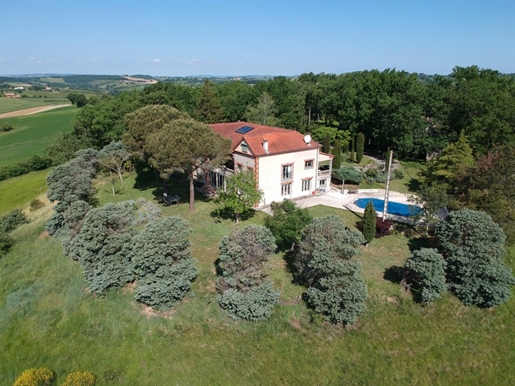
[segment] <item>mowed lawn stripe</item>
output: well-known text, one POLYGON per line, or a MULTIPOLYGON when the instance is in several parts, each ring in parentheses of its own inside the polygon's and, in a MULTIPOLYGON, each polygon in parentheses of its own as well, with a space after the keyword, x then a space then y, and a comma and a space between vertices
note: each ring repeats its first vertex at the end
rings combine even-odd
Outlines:
POLYGON ((73 123, 78 110, 75 106, 71 106, 27 116, 11 118, 0 119, 0 128, 10 125, 15 128, 8 132, 0 132, 0 166, 9 166, 28 159, 35 155, 44 156, 45 149, 55 141, 60 133, 67 133, 72 131, 73 127, 73 123))

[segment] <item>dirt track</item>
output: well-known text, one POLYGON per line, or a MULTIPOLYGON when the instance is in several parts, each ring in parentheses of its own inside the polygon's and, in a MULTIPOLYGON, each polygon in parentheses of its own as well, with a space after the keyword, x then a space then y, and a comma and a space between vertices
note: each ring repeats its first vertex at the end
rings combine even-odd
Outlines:
POLYGON ((34 114, 41 112, 50 110, 62 107, 71 106, 69 105, 53 105, 51 106, 43 106, 26 109, 14 111, 6 113, 0 114, 0 118, 6 118, 22 116, 34 114))

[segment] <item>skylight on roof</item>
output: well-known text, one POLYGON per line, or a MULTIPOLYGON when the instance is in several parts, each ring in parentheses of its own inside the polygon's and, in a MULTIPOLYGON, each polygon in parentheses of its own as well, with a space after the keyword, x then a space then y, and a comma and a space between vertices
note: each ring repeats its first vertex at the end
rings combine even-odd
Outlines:
POLYGON ((245 134, 249 132, 255 128, 248 126, 244 126, 240 128, 235 131, 236 133, 245 134))

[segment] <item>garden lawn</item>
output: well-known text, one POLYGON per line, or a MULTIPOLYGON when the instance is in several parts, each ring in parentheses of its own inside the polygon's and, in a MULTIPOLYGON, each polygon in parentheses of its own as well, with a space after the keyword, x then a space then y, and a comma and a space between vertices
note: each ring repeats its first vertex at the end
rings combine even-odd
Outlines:
POLYGON ((70 106, 27 116, 0 119, 0 128, 10 124, 14 129, 8 132, 0 132, 0 167, 11 165, 30 159, 34 155, 44 156, 45 149, 50 145, 56 141, 57 137, 63 133, 71 132, 73 128, 73 122, 78 110, 75 106, 70 106))
MULTIPOLYGON (((51 215, 49 205, 31 214, 35 220, 12 232, 17 243, 12 251, 0 260, 0 354, 0 384, 10 385, 23 370, 33 367, 49 367, 58 373, 58 385, 70 371, 89 370, 97 374, 99 385, 365 385, 373 384, 394 385, 515 385, 515 327, 515 299, 490 311, 465 306, 450 295, 430 306, 417 305, 384 271, 402 265, 409 253, 410 239, 401 233, 373 241, 360 255, 370 296, 366 311, 354 326, 346 328, 329 324, 305 307, 301 299, 303 288, 293 284, 280 254, 273 256, 268 265, 272 279, 283 294, 270 319, 262 322, 247 322, 231 320, 216 302, 214 261, 217 257, 219 240, 235 227, 254 223, 261 224, 265 215, 260 212, 253 218, 238 225, 228 220, 216 221, 210 216, 214 203, 198 197, 193 215, 189 213, 186 199, 179 206, 163 207, 163 215, 179 215, 188 220, 192 229, 193 256, 198 260, 199 276, 193 286, 193 293, 170 311, 163 314, 152 313, 134 301, 131 286, 109 292, 104 298, 89 293, 78 263, 64 257, 59 240, 41 236, 45 216, 51 215)), ((115 198, 110 193, 110 185, 101 185, 97 194, 99 203, 127 199, 160 197, 160 188, 128 177, 115 198)), ((359 217, 351 212, 318 206, 308 210, 315 216, 337 213, 353 228, 359 217)), ((172 189, 183 197, 186 186, 173 185, 172 189)))

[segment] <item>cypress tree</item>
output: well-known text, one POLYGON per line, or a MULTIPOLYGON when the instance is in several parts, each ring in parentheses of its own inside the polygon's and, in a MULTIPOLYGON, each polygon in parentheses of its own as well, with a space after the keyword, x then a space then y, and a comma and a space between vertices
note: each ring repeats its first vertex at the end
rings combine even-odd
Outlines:
POLYGON ((355 162, 355 151, 354 140, 354 136, 352 136, 351 141, 350 159, 350 162, 355 162))
POLYGON ((333 149, 333 153, 334 157, 333 162, 333 169, 338 169, 341 167, 342 159, 342 155, 341 150, 340 141, 338 138, 335 142, 335 145, 333 149))
POLYGON ((363 233, 365 240, 367 244, 371 242, 375 236, 376 230, 376 213, 372 201, 369 201, 365 209, 363 220, 362 225, 363 223, 363 233))
POLYGON ((323 152, 330 154, 331 150, 331 142, 330 133, 328 132, 326 132, 324 142, 323 148, 323 152))
POLYGON ((356 146, 356 159, 357 163, 360 163, 363 158, 364 152, 365 138, 364 134, 360 132, 358 134, 356 146))

